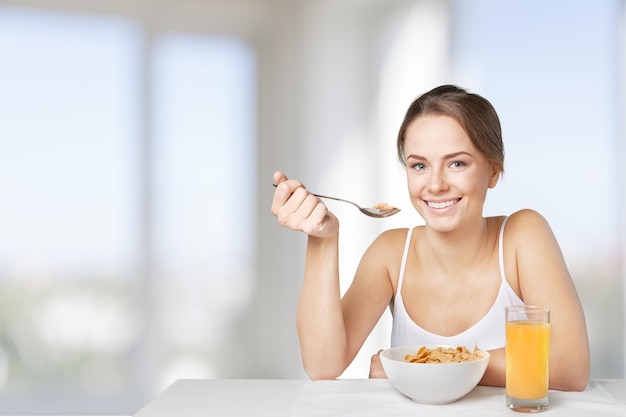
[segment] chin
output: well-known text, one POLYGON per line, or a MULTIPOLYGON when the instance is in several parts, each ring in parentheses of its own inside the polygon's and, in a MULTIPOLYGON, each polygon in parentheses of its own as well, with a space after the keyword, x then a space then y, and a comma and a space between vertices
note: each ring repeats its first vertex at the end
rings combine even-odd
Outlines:
POLYGON ((462 222, 456 214, 452 213, 449 214, 433 215, 429 213, 429 215, 423 217, 427 225, 434 230, 442 233, 454 231, 460 227, 462 222))

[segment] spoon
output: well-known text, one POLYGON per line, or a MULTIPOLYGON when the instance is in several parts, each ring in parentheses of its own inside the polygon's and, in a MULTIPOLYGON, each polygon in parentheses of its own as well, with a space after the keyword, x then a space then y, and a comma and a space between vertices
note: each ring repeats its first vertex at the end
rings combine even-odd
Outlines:
MULTIPOLYGON (((318 194, 312 193, 311 194, 319 198, 334 200, 342 202, 348 203, 354 206, 365 215, 375 218, 383 218, 391 216, 397 214, 401 209, 392 206, 385 203, 380 203, 370 208, 362 207, 355 203, 351 201, 335 197, 326 196, 318 194)), ((277 187, 277 184, 273 184, 274 187, 277 187)))

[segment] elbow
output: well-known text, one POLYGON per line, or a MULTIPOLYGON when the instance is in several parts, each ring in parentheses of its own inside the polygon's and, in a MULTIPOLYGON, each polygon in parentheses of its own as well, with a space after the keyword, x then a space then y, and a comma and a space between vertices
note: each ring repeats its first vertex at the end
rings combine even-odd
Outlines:
POLYGON ((584 391, 588 385, 590 376, 590 360, 588 355, 586 359, 587 360, 583 360, 577 364, 575 362, 569 366, 569 372, 565 374, 568 375, 564 382, 566 383, 566 390, 571 391, 584 391))
POLYGON ((305 371, 307 375, 310 379, 314 381, 321 380, 332 380, 338 378, 341 374, 341 372, 337 372, 330 369, 318 368, 313 368, 305 367, 305 371))
POLYGON ((554 388, 562 391, 577 391, 579 392, 584 391, 588 384, 588 378, 576 378, 571 380, 563 381, 563 382, 554 388))
POLYGON ((311 380, 329 380, 338 379, 345 370, 349 364, 349 362, 344 355, 337 355, 322 349, 301 349, 301 358, 304 371, 311 380))
POLYGON ((588 348, 577 351, 569 352, 565 349, 561 350, 561 354, 550 358, 550 388, 562 391, 584 391, 589 384, 590 372, 590 356, 588 348))
POLYGON ((585 390, 588 384, 588 379, 583 380, 585 381, 582 380, 572 385, 571 390, 572 391, 576 391, 580 392, 585 390))
POLYGON ((589 381, 589 367, 580 367, 572 373, 568 389, 570 391, 584 391, 588 385, 589 381))
POLYGON ((308 377, 312 380, 331 380, 336 379, 341 376, 345 368, 342 364, 338 362, 334 364, 330 360, 319 361, 307 360, 303 360, 304 369, 308 377))
POLYGON ((554 380, 554 384, 550 384, 552 389, 564 391, 584 391, 589 383, 589 367, 580 366, 578 367, 572 367, 566 372, 562 372, 559 378, 554 380))

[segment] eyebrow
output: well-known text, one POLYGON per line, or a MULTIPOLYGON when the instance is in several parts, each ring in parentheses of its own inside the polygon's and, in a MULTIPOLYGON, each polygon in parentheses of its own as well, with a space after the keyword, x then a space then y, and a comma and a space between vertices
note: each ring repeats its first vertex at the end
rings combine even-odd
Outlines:
MULTIPOLYGON (((473 156, 471 153, 464 151, 461 151, 453 153, 445 155, 444 155, 442 159, 451 159, 462 155, 466 155, 473 158, 473 156)), ((407 160, 412 159, 423 160, 427 160, 427 158, 423 156, 415 154, 409 154, 406 158, 407 160)))

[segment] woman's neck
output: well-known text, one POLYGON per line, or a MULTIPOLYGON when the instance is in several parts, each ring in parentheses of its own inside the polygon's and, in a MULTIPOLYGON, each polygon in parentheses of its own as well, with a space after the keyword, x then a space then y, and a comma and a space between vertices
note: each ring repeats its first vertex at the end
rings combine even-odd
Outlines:
POLYGON ((465 271, 469 266, 474 266, 485 258, 485 254, 491 251, 489 227, 491 223, 489 219, 481 217, 479 221, 469 224, 462 228, 451 232, 442 233, 425 226, 424 241, 416 248, 428 259, 431 264, 436 266, 438 269, 452 273, 465 271))

